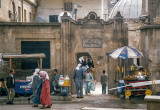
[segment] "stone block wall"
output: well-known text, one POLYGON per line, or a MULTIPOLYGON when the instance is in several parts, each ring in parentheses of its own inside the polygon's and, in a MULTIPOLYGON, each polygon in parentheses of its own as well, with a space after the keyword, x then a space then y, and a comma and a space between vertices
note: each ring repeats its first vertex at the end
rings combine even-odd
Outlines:
MULTIPOLYGON (((60 24, 44 24, 26 23, 0 23, 0 53, 9 54, 21 54, 21 41, 50 41, 50 56, 51 63, 50 65, 51 69, 58 68, 56 69, 60 70, 60 45, 59 47, 60 41, 60 24)), ((25 77, 32 74, 31 71, 33 70, 27 70, 29 71, 23 70, 21 70, 20 62, 18 61, 14 61, 13 64, 13 68, 16 69, 17 74, 16 75, 18 79, 25 79, 25 77)), ((6 76, 7 75, 9 71, 4 72, 6 71, 4 71, 2 76, 6 76)), ((10 62, 6 62, 8 66, 10 62)), ((8 67, 4 67, 7 68, 9 70, 9 65, 8 67)))
MULTIPOLYGON (((149 75, 149 79, 152 80, 160 80, 160 59, 159 61, 160 57, 160 36, 159 38, 160 32, 160 25, 151 25, 143 27, 141 29, 141 37, 140 44, 141 48, 140 46, 142 53, 143 51, 144 57, 143 56, 141 62, 144 67, 148 69, 149 75)), ((154 85, 152 87, 154 95, 155 94, 160 92, 159 88, 160 86, 160 85, 154 85)))

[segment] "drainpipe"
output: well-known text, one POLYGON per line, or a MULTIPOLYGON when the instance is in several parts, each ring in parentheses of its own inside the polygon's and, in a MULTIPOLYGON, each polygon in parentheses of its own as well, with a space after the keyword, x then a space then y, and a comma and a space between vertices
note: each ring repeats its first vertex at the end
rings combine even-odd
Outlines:
POLYGON ((104 0, 101 0, 101 19, 103 19, 104 9, 104 0))
POLYGON ((21 0, 21 4, 22 10, 22 23, 23 21, 23 0, 21 0))

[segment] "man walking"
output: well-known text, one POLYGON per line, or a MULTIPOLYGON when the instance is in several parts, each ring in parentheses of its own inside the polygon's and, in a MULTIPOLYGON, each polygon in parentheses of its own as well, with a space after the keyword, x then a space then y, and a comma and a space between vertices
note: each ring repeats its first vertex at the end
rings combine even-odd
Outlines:
POLYGON ((35 69, 32 80, 32 87, 33 93, 29 98, 28 96, 28 101, 30 104, 30 100, 34 98, 36 94, 37 91, 37 87, 39 82, 39 73, 40 69, 36 68, 38 69, 35 69))
POLYGON ((12 68, 12 70, 10 70, 10 73, 8 77, 7 76, 7 81, 8 95, 8 99, 7 104, 14 104, 14 100, 15 94, 14 90, 15 84, 15 77, 14 76, 15 72, 12 68))
POLYGON ((103 70, 103 73, 101 77, 102 90, 102 94, 106 94, 106 90, 107 82, 107 75, 105 74, 105 70, 103 70))
POLYGON ((76 86, 77 98, 83 98, 83 79, 85 79, 85 75, 81 67, 81 64, 78 64, 78 65, 74 71, 73 80, 74 78, 75 86, 76 86))

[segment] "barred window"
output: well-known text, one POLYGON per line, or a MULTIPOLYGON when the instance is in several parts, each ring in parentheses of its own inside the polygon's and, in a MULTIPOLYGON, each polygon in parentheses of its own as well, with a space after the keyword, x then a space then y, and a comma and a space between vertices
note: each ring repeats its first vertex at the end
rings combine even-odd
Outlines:
POLYGON ((72 2, 65 2, 64 5, 64 10, 67 11, 72 11, 72 2))

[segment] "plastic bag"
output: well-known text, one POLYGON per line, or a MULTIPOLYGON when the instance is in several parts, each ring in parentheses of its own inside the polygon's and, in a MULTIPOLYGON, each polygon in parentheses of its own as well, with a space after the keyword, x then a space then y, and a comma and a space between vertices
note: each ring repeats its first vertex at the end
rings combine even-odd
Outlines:
POLYGON ((91 83, 91 89, 89 90, 94 91, 95 91, 96 85, 95 83, 91 83))

